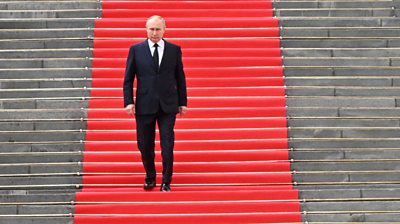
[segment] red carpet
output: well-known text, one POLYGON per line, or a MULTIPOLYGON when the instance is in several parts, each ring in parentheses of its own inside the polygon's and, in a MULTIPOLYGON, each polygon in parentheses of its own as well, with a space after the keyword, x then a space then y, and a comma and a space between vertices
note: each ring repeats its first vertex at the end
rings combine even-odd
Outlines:
MULTIPOLYGON (((96 20, 93 55, 92 86, 89 108, 83 167, 83 190, 76 195, 75 224, 182 223, 200 223, 217 224, 240 223, 289 223, 302 222, 297 190, 292 187, 288 149, 285 94, 278 24, 278 20, 273 18, 272 1, 216 0, 184 1, 127 1, 103 0, 103 18, 96 20), (142 188, 144 173, 139 152, 136 147, 135 122, 122 109, 122 83, 126 58, 129 46, 147 38, 144 27, 146 18, 156 13, 167 19, 166 39, 182 46, 188 90, 189 111, 186 117, 178 117, 176 127, 175 162, 172 192, 160 192, 158 187, 150 192, 144 192, 142 188)), ((160 149, 157 141, 157 171, 161 171, 160 149)), ((158 184, 162 175, 158 175, 158 184)))

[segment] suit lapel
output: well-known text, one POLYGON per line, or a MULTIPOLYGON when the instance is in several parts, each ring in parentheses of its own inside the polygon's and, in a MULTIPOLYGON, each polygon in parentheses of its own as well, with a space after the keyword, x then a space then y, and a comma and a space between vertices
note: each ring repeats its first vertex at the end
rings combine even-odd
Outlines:
POLYGON ((143 43, 144 55, 143 55, 146 59, 153 69, 156 70, 156 68, 153 62, 153 57, 152 57, 150 48, 148 42, 147 38, 143 43))
POLYGON ((163 56, 161 60, 161 63, 159 68, 160 70, 164 67, 163 66, 165 63, 167 57, 168 51, 169 53, 169 48, 170 46, 168 42, 164 40, 164 49, 163 56))

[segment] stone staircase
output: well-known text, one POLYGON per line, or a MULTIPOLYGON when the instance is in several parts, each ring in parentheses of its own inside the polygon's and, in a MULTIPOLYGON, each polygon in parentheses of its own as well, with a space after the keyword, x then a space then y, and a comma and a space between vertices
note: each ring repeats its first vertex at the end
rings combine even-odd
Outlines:
MULTIPOLYGON (((400 39, 399 0, 275 0, 276 14, 281 20, 282 32, 282 51, 284 58, 286 79, 292 165, 296 187, 300 189, 305 223, 345 223, 375 222, 400 223, 400 190, 399 186, 400 146, 400 111, 398 107, 400 97, 400 39)), ((91 62, 91 53, 94 19, 101 16, 100 2, 93 0, 24 1, 4 1, 0 2, 0 203, 0 224, 11 223, 72 223, 74 194, 81 186, 80 174, 87 113, 87 98, 90 94, 91 62)))
POLYGON ((287 98, 292 165, 294 180, 301 192, 304 221, 323 223, 335 223, 378 222, 397 223, 400 219, 399 176, 400 156, 399 98, 400 94, 399 39, 400 34, 399 1, 385 0, 372 1, 366 0, 288 1, 275 1, 276 13, 280 18, 287 90, 287 98))
POLYGON ((79 130, 85 130, 87 113, 85 109, 90 91, 91 65, 91 53, 94 19, 101 16, 101 4, 97 1, 59 1, 0 1, 0 128, 0 223, 47 223, 52 224, 73 222, 73 204, 75 193, 80 187, 81 181, 80 177, 83 145, 81 141, 85 139, 85 133, 79 130))

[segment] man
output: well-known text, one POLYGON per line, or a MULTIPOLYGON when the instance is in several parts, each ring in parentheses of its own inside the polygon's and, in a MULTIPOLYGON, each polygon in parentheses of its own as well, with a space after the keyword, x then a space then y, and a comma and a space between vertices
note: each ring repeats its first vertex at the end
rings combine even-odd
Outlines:
POLYGON ((156 185, 156 170, 154 161, 155 157, 154 149, 155 145, 155 126, 157 121, 159 129, 163 164, 161 191, 171 191, 170 186, 173 170, 174 127, 177 113, 184 115, 187 111, 187 97, 185 75, 183 69, 181 48, 164 40, 163 36, 166 27, 164 18, 157 16, 152 16, 147 20, 146 25, 147 35, 148 39, 143 42, 131 46, 127 60, 125 75, 123 86, 124 98, 124 105, 125 109, 128 114, 136 117, 137 139, 138 147, 142 156, 142 160, 146 173, 144 188, 145 190, 153 189, 156 185), (137 81, 136 98, 134 103, 133 99, 133 87, 135 76, 137 81))

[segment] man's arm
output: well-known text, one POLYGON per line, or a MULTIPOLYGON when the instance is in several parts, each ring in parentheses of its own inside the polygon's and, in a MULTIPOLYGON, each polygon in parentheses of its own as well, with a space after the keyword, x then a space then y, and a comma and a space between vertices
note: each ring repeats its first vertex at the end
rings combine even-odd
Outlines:
POLYGON ((176 72, 177 88, 179 100, 179 111, 180 115, 182 115, 186 114, 187 108, 187 94, 186 83, 185 74, 183 69, 182 56, 181 48, 179 46, 178 53, 178 60, 176 72))
POLYGON ((135 67, 136 69, 135 60, 135 54, 133 46, 132 46, 129 51, 128 58, 127 57, 126 67, 123 85, 124 103, 125 110, 126 110, 129 115, 133 115, 134 114, 134 110, 133 89, 134 81, 136 73, 135 67))

